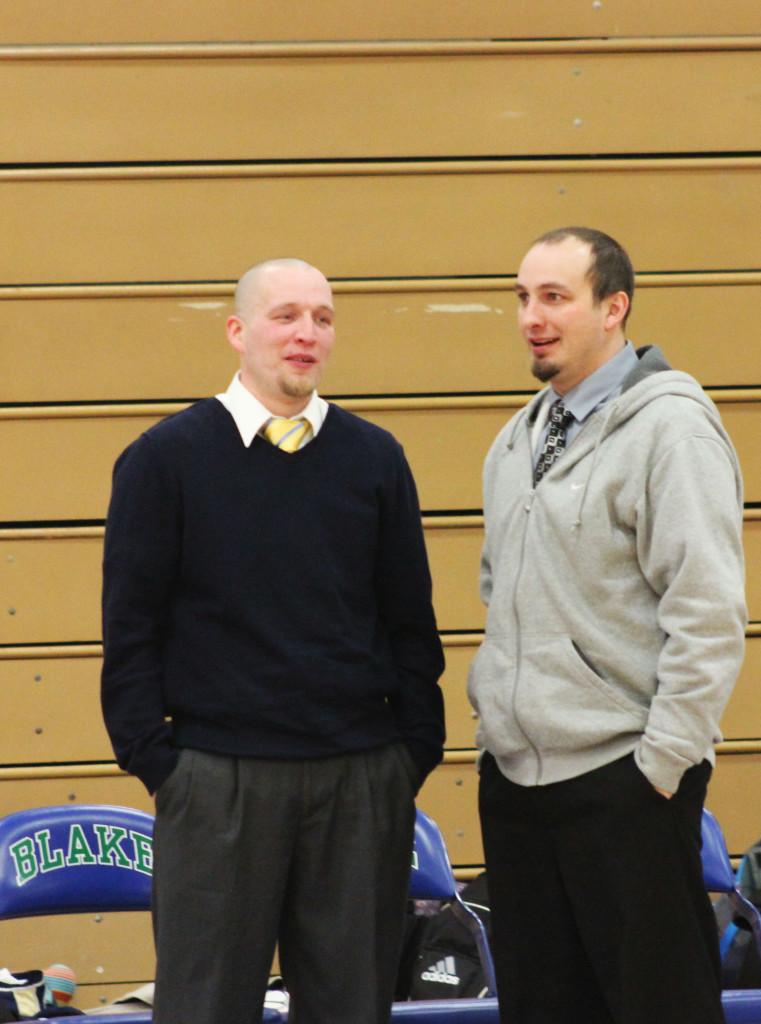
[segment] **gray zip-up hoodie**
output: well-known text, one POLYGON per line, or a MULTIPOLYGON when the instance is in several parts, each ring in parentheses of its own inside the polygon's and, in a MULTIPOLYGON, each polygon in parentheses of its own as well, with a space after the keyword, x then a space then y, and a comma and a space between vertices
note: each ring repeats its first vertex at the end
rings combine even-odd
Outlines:
POLYGON ((674 792, 685 769, 713 755, 713 742, 720 738, 718 722, 742 663, 746 619, 742 542, 742 483, 736 455, 715 407, 692 376, 671 370, 656 347, 638 349, 639 366, 626 378, 622 394, 587 419, 570 447, 533 488, 530 429, 545 393, 541 391, 498 435, 487 457, 484 474, 485 533, 480 590, 488 609, 486 636, 471 668, 467 691, 479 717, 478 744, 493 754, 506 777, 521 785, 549 784, 587 772, 634 751, 638 766, 653 784, 674 792))

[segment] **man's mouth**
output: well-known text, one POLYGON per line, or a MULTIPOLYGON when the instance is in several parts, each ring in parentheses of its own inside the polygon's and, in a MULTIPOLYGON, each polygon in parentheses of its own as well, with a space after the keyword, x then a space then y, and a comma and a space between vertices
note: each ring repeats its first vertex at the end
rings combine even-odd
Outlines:
POLYGON ((553 338, 539 339, 529 339, 529 344, 533 352, 540 353, 549 349, 560 340, 554 336, 553 338))
POLYGON ((293 365, 293 366, 305 368, 316 364, 317 360, 313 356, 306 354, 296 355, 286 357, 286 361, 293 365))

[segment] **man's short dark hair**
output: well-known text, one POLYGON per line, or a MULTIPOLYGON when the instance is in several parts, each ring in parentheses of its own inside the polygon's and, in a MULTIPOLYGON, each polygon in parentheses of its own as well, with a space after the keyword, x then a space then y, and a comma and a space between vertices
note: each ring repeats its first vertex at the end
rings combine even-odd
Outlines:
POLYGON ((557 244, 569 237, 575 238, 590 246, 592 257, 588 275, 591 282, 594 300, 599 304, 604 298, 618 291, 624 291, 631 302, 624 325, 629 314, 635 286, 634 271, 631 261, 626 251, 615 239, 601 231, 587 227, 572 226, 551 230, 540 237, 532 244, 557 244))

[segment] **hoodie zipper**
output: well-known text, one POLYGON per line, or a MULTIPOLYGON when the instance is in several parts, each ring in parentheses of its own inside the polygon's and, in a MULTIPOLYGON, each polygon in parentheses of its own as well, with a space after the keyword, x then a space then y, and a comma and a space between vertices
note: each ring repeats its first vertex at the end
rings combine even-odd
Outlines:
MULTIPOLYGON (((534 755, 536 763, 535 785, 540 785, 543 769, 543 763, 540 749, 533 741, 520 719, 517 708, 517 699, 520 683, 522 664, 522 630, 517 597, 525 562, 525 553, 530 516, 536 495, 536 488, 532 485, 523 503, 524 521, 518 564, 512 596, 512 609, 515 626, 516 648, 516 673, 511 706, 513 717, 525 740, 534 755)), ((589 474, 579 503, 577 516, 573 528, 577 529, 580 525, 580 518, 589 482, 589 474)), ((527 421, 525 426, 529 436, 528 451, 530 477, 533 481, 533 452, 530 441, 530 429, 527 421)), ((610 412, 604 422, 604 426, 596 442, 593 454, 593 469, 599 446, 606 430, 610 412)), ((575 439, 576 441, 587 425, 586 421, 581 427, 575 439)), ((550 475, 555 467, 551 466, 546 474, 550 475)), ((514 444, 511 438, 510 447, 514 444)))
MULTIPOLYGON (((524 566, 526 544, 528 528, 528 518, 531 512, 536 493, 533 484, 523 504, 523 511, 525 516, 518 564, 512 597, 512 608, 515 625, 516 647, 516 672, 512 695, 512 711, 514 719, 535 757, 536 763, 536 775, 535 784, 539 784, 542 773, 542 758, 539 750, 532 740, 522 723, 517 708, 517 696, 520 684, 522 665, 522 633, 520 615, 518 609, 517 595, 524 566)), ((533 453, 529 443, 529 468, 530 478, 533 479, 533 453)))

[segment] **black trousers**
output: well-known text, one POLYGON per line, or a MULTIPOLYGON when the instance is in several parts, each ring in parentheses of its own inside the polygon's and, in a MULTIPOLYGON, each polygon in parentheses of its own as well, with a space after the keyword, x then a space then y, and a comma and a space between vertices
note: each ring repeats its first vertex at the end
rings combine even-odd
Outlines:
POLYGON ((404 745, 395 744, 374 751, 318 760, 282 762, 226 757, 184 749, 178 767, 158 791, 154 846, 154 928, 157 952, 154 1024, 258 1024, 275 946, 279 940, 280 966, 291 997, 290 1024, 387 1024, 396 981, 413 840, 416 770, 404 745))
POLYGON ((552 785, 533 787, 516 786, 503 776, 489 753, 482 760, 479 799, 494 930, 495 957, 502 1024, 721 1024, 720 971, 716 922, 703 884, 700 857, 700 818, 711 767, 707 761, 688 770, 671 801, 659 795, 638 768, 632 755, 581 776, 552 785))

